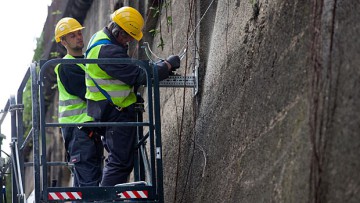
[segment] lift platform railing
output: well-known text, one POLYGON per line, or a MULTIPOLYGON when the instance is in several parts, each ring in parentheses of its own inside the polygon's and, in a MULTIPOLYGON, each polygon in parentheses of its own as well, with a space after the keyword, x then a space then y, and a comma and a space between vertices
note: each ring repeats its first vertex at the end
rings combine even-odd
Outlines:
MULTIPOLYGON (((38 76, 35 66, 30 67, 30 71, 32 80, 32 103, 33 129, 32 128, 33 137, 34 163, 33 161, 34 172, 35 202, 51 202, 55 201, 59 202, 70 201, 115 201, 120 202, 131 199, 134 201, 145 202, 164 202, 163 191, 163 178, 161 134, 160 114, 159 83, 156 65, 150 66, 148 62, 130 59, 53 59, 39 65, 41 68, 38 76), (150 160, 148 164, 143 164, 143 169, 147 171, 143 173, 152 176, 146 180, 138 180, 134 183, 124 184, 114 187, 82 187, 78 188, 70 187, 49 187, 47 180, 47 166, 61 165, 64 163, 58 162, 48 162, 46 156, 46 127, 64 127, 66 126, 82 126, 86 127, 103 126, 138 126, 139 128, 148 127, 148 134, 143 137, 148 137, 150 144, 150 160), (97 122, 76 124, 70 123, 45 123, 45 98, 44 94, 45 72, 48 69, 60 63, 63 64, 134 64, 145 70, 147 79, 147 112, 148 114, 146 122, 97 122), (40 138, 41 140, 41 152, 40 149, 40 138)), ((143 143, 139 143, 140 147, 139 154, 143 163, 148 160, 143 143)))
POLYGON ((193 76, 171 76, 167 79, 160 82, 158 80, 157 68, 154 62, 151 68, 147 62, 130 59, 99 59, 95 60, 85 59, 76 59, 72 60, 64 59, 54 59, 40 64, 41 68, 39 75, 36 70, 37 63, 31 64, 18 90, 17 97, 17 101, 13 96, 8 102, 5 108, 5 113, 1 115, 1 123, 8 110, 11 114, 11 125, 12 129, 11 142, 11 147, 12 153, 11 157, 12 173, 13 180, 12 187, 13 194, 12 201, 14 203, 26 201, 24 185, 23 180, 25 167, 34 167, 34 202, 50 202, 54 201, 61 202, 69 200, 67 194, 76 198, 70 201, 104 201, 109 200, 113 202, 128 199, 135 193, 141 196, 139 201, 154 202, 164 202, 163 189, 162 152, 161 137, 160 112, 159 98, 160 96, 159 87, 178 87, 185 88, 192 87, 195 95, 198 89, 197 67, 194 68, 193 76), (142 113, 138 114, 139 122, 133 123, 91 123, 81 124, 81 126, 118 126, 133 125, 138 127, 138 143, 136 144, 137 154, 135 161, 134 174, 135 183, 123 184, 119 187, 100 187, 72 188, 48 187, 47 178, 47 166, 67 166, 68 162, 48 162, 46 159, 46 142, 45 127, 77 126, 80 124, 73 124, 45 123, 44 74, 46 69, 53 67, 60 63, 65 64, 86 63, 109 64, 128 64, 133 63, 144 69, 147 75, 148 107, 148 122, 142 122, 142 113), (24 141, 23 124, 23 94, 26 84, 31 76, 32 121, 32 127, 24 141), (33 137, 33 162, 24 163, 23 149, 31 140, 33 137), (150 140, 150 161, 149 161, 145 144, 148 139, 150 140), (149 128, 148 133, 143 136, 143 127, 149 128), (41 140, 41 153, 40 150, 40 138, 41 140))
MULTIPOLYGON (((23 112, 24 108, 23 101, 23 93, 30 76, 30 69, 28 69, 18 89, 17 97, 11 96, 6 105, 4 109, 4 113, 1 118, 1 125, 8 111, 11 115, 11 140, 10 144, 11 152, 10 158, 8 162, 9 166, 5 166, 12 169, 11 175, 12 177, 12 203, 25 202, 24 179, 24 163, 23 148, 30 139, 29 139, 32 135, 31 131, 24 142, 23 132, 24 128, 23 121, 23 112)), ((36 66, 35 63, 31 65, 36 66)), ((2 198, 0 201, 1 203, 3 199, 2 198)))

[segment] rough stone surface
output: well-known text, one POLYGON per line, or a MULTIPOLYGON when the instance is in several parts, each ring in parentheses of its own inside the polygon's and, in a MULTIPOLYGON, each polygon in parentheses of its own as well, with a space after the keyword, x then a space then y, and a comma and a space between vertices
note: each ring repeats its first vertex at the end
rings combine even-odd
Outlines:
MULTIPOLYGON (((360 31, 356 22, 360 15, 355 11, 359 4, 342 1, 261 1, 220 1, 214 3, 200 26, 199 54, 200 58, 200 92, 195 98, 191 98, 191 91, 173 90, 163 90, 161 95, 163 104, 162 117, 165 181, 165 202, 343 202, 359 202, 359 189, 360 179, 353 175, 359 168, 359 139, 359 120, 356 116, 359 111, 354 102, 360 97, 356 91, 359 81, 359 72, 356 64, 359 64, 359 39, 350 40, 360 31)), ((173 13, 173 23, 176 27, 174 33, 164 38, 166 42, 171 41, 171 37, 176 40, 174 50, 179 51, 177 47, 185 42, 181 36, 186 34, 189 23, 194 29, 195 21, 184 23, 192 9, 182 2, 173 2, 172 7, 181 12, 173 13)), ((202 15, 211 1, 200 1, 202 15)), ((193 52, 188 57, 187 72, 191 72, 193 52)), ((169 53, 167 46, 161 56, 169 53)), ((193 43, 191 49, 195 49, 193 43)))
MULTIPOLYGON (((222 1, 202 0, 190 1, 171 1, 157 23, 156 28, 162 30, 150 43, 155 54, 163 58, 171 54, 176 54, 188 47, 187 56, 177 74, 190 75, 197 64, 199 72, 199 93, 194 97, 190 88, 165 88, 161 90, 161 104, 165 202, 360 202, 360 176, 356 175, 360 168, 359 112, 360 62, 359 15, 360 5, 357 1, 333 0, 293 0, 232 0, 222 1), (165 44, 164 49, 158 48, 161 36, 165 44), (167 18, 171 16, 172 26, 167 26, 167 18), (193 32, 197 25, 198 30, 193 32)), ((84 35, 87 41, 92 34, 107 24, 109 15, 119 2, 94 0, 84 21, 84 35)), ((146 19, 154 25, 154 21, 148 13, 146 19)), ((146 1, 146 6, 152 6, 151 1, 146 1)))

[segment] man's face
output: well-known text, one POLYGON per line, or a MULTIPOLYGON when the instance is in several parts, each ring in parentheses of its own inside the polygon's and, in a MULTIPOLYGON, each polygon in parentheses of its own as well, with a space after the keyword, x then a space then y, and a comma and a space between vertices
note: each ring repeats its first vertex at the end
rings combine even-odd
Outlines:
POLYGON ((68 49, 78 50, 82 50, 84 46, 83 38, 81 30, 77 30, 79 31, 72 32, 64 36, 64 40, 62 40, 63 45, 68 49))
POLYGON ((130 42, 134 41, 135 39, 130 35, 124 31, 120 31, 119 35, 117 39, 118 42, 124 46, 125 46, 130 42))

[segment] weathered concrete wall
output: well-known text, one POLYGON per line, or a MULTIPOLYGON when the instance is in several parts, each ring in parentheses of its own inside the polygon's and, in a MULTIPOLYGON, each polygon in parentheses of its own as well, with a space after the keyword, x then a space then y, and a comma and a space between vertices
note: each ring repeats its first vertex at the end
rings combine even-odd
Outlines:
MULTIPOLYGON (((162 91, 162 100, 164 105, 162 110, 164 153, 166 202, 343 202, 355 202, 359 200, 360 179, 353 175, 359 168, 359 131, 359 109, 354 102, 360 97, 356 90, 359 82, 358 59, 360 47, 357 39, 351 38, 360 32, 357 22, 359 15, 355 10, 360 7, 358 3, 341 1, 261 1, 230 1, 215 2, 200 27, 200 94, 195 98, 191 98, 191 91, 174 90, 170 89, 162 91), (183 99, 185 99, 185 106, 183 115, 183 99)), ((165 42, 170 42, 172 37, 175 42, 173 50, 168 46, 159 55, 165 56, 170 53, 178 53, 186 34, 191 7, 183 2, 172 2, 173 33, 163 36, 165 42)), ((200 1, 202 14, 211 1, 200 1)), ((192 63, 193 52, 187 58, 192 63)))
MULTIPOLYGON (((212 5, 213 12, 206 15, 215 21, 201 25, 200 50, 203 44, 208 52, 200 53, 202 85, 198 100, 194 106, 186 105, 182 139, 180 161, 176 160, 179 150, 166 148, 169 146, 177 146, 176 131, 167 131, 173 123, 164 121, 163 131, 174 139, 165 144, 165 174, 168 174, 166 186, 166 202, 178 201, 189 202, 261 202, 276 201, 292 202, 309 195, 308 187, 309 173, 302 173, 309 170, 310 145, 308 131, 307 79, 306 70, 307 58, 306 53, 309 48, 309 25, 305 22, 310 20, 311 10, 301 3, 287 4, 283 2, 259 2, 259 15, 254 14, 256 7, 247 1, 227 1, 212 5), (295 25, 294 21, 299 17, 304 19, 295 25), (173 181, 178 182, 175 195, 175 185, 173 181), (201 29, 213 31, 202 33, 201 29), (179 172, 177 179, 173 176, 179 172), (179 168, 169 166, 176 166, 180 164, 179 168)), ((169 100, 166 104, 168 110, 164 110, 164 120, 170 112, 174 112, 169 100)), ((202 4, 203 13, 211 1, 202 4)), ((182 102, 180 98, 177 103, 181 113, 182 102)), ((191 105, 191 93, 185 96, 191 105)), ((182 97, 181 91, 175 97, 182 97)), ((180 6, 176 3, 173 7, 180 6)), ((179 17, 175 13, 174 18, 179 17)))
POLYGON ((83 25, 85 28, 83 32, 84 38, 85 46, 87 45, 92 35, 105 26, 110 22, 110 14, 114 12, 115 5, 117 1, 100 1, 94 0, 87 14, 84 22, 83 25))
MULTIPOLYGON (((316 126, 316 136, 317 140, 316 153, 320 160, 316 168, 319 172, 319 176, 317 180, 319 187, 318 195, 319 199, 329 202, 359 202, 360 178, 356 175, 359 170, 360 164, 359 160, 360 152, 360 141, 359 137, 360 133, 360 120, 359 116, 360 108, 358 104, 360 97, 359 87, 360 83, 360 73, 359 69, 360 59, 360 40, 356 37, 360 32, 360 24, 356 22, 360 19, 360 13, 355 11, 360 9, 360 2, 336 1, 331 1, 318 9, 322 8, 323 12, 321 16, 322 23, 317 25, 320 29, 317 38, 321 43, 317 50, 317 66, 314 66, 314 72, 319 72, 314 76, 318 76, 319 80, 317 88, 318 101, 319 107, 316 111, 320 117, 316 126)), ((314 106, 318 103, 314 99, 314 106)))
MULTIPOLYGON (((188 52, 178 73, 190 75, 195 66, 199 63, 199 93, 194 97, 191 89, 181 89, 165 88, 161 90, 165 202, 360 202, 360 178, 356 175, 360 168, 359 107, 356 101, 360 100, 359 83, 360 45, 359 41, 360 25, 359 3, 355 1, 333 0, 326 1, 320 0, 238 0, 216 1, 209 0, 187 1, 173 1, 165 8, 157 25, 165 44, 164 49, 158 48, 160 34, 153 38, 153 50, 160 58, 179 53, 188 43, 188 52), (169 15, 172 19, 172 27, 166 24, 169 15), (192 32, 200 20, 199 31, 192 32)), ((85 42, 89 40, 91 35, 108 23, 110 13, 114 11, 121 1, 106 1, 94 0, 83 23, 85 42)), ((156 20, 146 13, 146 21, 152 24, 156 20)), ((145 7, 152 5, 152 1, 148 1, 145 7)))

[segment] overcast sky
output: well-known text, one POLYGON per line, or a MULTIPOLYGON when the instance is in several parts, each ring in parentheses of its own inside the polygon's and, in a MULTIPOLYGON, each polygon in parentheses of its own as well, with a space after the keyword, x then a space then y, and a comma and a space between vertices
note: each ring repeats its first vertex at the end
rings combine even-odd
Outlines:
MULTIPOLYGON (((1 41, 0 56, 1 61, 0 72, 0 111, 4 108, 7 101, 10 97, 10 95, 15 95, 20 84, 32 60, 36 46, 36 40, 41 34, 47 15, 48 7, 51 3, 51 0, 3 0, 0 4, 0 37, 1 41)), ((11 135, 10 126, 10 114, 8 114, 6 120, 1 127, 1 133, 5 135, 6 139, 1 148, 7 152, 9 152, 9 144, 11 135)))

